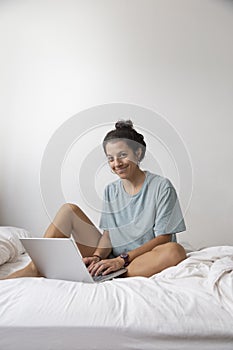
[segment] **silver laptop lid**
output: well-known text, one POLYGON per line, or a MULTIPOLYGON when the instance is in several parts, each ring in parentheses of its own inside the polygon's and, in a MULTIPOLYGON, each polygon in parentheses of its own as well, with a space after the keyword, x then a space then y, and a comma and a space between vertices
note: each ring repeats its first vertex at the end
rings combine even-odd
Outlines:
POLYGON ((82 257, 75 242, 71 239, 65 238, 19 238, 25 248, 27 252, 35 264, 42 275, 48 278, 92 283, 94 282, 85 265, 82 260, 82 257))
POLYGON ((92 283, 97 282, 97 283, 106 281, 121 275, 127 271, 126 269, 121 269, 107 275, 92 277, 84 263, 80 252, 76 244, 73 239, 65 238, 28 238, 19 238, 31 258, 37 267, 41 274, 47 278, 54 279, 58 279, 81 282, 92 283))

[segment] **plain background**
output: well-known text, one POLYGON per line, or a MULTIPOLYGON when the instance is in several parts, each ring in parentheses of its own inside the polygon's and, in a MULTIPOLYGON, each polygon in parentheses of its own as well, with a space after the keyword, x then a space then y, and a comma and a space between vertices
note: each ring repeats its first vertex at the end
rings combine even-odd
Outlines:
MULTIPOLYGON (((24 227, 36 235, 42 235, 50 220, 41 192, 40 175, 41 163, 48 144, 56 131, 73 116, 82 111, 102 104, 121 103, 136 105, 155 111, 173 128, 183 141, 191 160, 193 172, 192 196, 185 215, 187 232, 179 236, 197 248, 205 246, 233 244, 233 194, 232 183, 233 173, 232 138, 233 120, 232 116, 233 108, 233 2, 225 0, 108 0, 53 1, 0 0, 0 94, 1 98, 0 109, 1 120, 0 143, 0 225, 24 227)), ((89 216, 97 218, 91 207, 87 206, 89 216)), ((85 153, 85 143, 79 152, 85 153)), ((110 177, 106 171, 106 181, 110 177)))

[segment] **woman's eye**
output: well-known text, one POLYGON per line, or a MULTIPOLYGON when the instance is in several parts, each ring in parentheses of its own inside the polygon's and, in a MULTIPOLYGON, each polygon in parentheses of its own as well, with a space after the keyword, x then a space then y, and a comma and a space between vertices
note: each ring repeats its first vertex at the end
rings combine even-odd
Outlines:
POLYGON ((124 152, 120 154, 119 158, 123 158, 127 157, 127 153, 124 153, 124 152))
MULTIPOLYGON (((117 157, 118 159, 122 159, 127 157, 127 153, 124 152, 120 153, 117 157)), ((113 162, 114 161, 114 157, 110 156, 108 156, 107 159, 108 162, 113 162)))

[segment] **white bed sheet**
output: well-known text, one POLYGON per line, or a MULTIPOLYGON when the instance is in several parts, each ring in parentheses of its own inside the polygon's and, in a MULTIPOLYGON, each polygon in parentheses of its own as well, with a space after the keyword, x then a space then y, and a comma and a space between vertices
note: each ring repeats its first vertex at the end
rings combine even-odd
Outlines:
MULTIPOLYGON (((233 246, 207 248, 197 252, 189 253, 188 258, 177 266, 169 268, 150 278, 137 277, 133 278, 120 278, 99 284, 88 284, 41 278, 25 278, 0 281, 0 349, 9 350, 26 350, 45 349, 68 350, 100 349, 104 350, 115 349, 144 349, 159 350, 163 349, 172 350, 193 349, 224 350, 233 349, 233 246)), ((26 263, 26 257, 22 264, 26 263)))

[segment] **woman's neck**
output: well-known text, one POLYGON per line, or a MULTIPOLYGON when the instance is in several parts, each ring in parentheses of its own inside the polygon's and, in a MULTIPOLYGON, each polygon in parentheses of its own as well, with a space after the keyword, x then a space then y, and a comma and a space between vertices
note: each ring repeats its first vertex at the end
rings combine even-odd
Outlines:
POLYGON ((146 177, 145 172, 138 168, 138 169, 135 173, 134 177, 130 179, 123 179, 123 185, 126 192, 131 195, 137 194, 141 189, 146 177))

